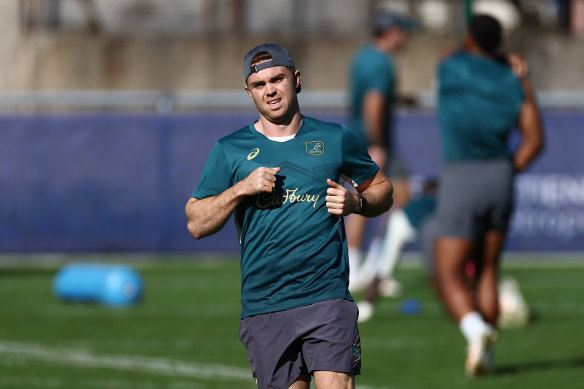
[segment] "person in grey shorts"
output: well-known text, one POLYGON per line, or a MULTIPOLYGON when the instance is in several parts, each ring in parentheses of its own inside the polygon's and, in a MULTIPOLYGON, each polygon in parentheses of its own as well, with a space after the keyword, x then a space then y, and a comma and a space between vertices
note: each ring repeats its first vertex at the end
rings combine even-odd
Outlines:
POLYGON ((361 348, 357 324, 358 310, 348 289, 349 265, 343 216, 353 213, 375 218, 392 206, 392 185, 368 154, 366 146, 355 131, 339 124, 324 122, 301 114, 297 96, 301 89, 301 76, 288 52, 279 44, 267 43, 256 46, 247 53, 243 60, 244 88, 258 110, 258 120, 220 139, 211 150, 198 185, 185 206, 189 232, 198 239, 214 234, 224 226, 232 215, 237 226, 241 245, 241 294, 240 337, 247 350, 251 369, 259 389, 283 388, 308 389, 312 378, 317 389, 352 389, 361 364, 361 348), (339 182, 344 176, 356 183, 357 194, 352 194, 339 182))
POLYGON ((300 372, 301 376, 308 377, 312 371, 329 371, 346 372, 352 375, 359 375, 361 368, 361 344, 357 326, 358 310, 353 302, 343 299, 334 299, 310 305, 268 314, 246 317, 241 320, 239 329, 240 339, 245 344, 254 376, 258 382, 270 382, 270 388, 289 388, 296 379, 290 372, 300 372))
POLYGON ((471 21, 461 49, 444 59, 438 67, 438 109, 443 165, 435 224, 438 230, 434 245, 435 282, 440 296, 449 312, 459 325, 468 345, 465 366, 466 373, 471 376, 490 374, 494 371, 493 347, 497 336, 498 299, 497 292, 499 259, 505 239, 512 207, 513 175, 525 169, 541 151, 543 144, 542 125, 532 89, 526 78, 528 65, 518 55, 502 55, 499 50, 502 39, 502 28, 497 20, 487 15, 475 15, 471 21), (465 265, 471 257, 479 264, 474 290, 465 278, 465 265), (517 149, 510 151, 507 143, 510 133, 517 124, 522 139, 517 149))
POLYGON ((438 204, 437 215, 440 228, 440 235, 463 238, 479 237, 486 231, 493 229, 506 232, 512 210, 513 184, 513 169, 509 159, 494 159, 490 160, 469 161, 462 163, 450 163, 445 165, 441 175, 441 183, 438 194, 440 200, 438 204))

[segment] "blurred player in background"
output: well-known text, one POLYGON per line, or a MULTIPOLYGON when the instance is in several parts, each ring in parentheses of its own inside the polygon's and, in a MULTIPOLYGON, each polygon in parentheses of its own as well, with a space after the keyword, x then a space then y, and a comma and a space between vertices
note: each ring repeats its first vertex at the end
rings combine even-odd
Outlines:
MULTIPOLYGON (((401 286, 392 276, 400 262, 403 249, 407 244, 417 242, 423 247, 428 248, 428 237, 432 238, 434 233, 429 231, 431 218, 435 212, 437 183, 435 179, 430 179, 421 186, 419 193, 413 191, 410 201, 401 209, 395 209, 390 212, 384 234, 382 236, 382 243, 377 253, 375 261, 366 261, 372 264, 361 271, 359 282, 366 285, 365 292, 362 300, 357 303, 359 310, 359 322, 367 321, 374 315, 374 305, 380 297, 395 297, 399 295, 401 286)), ((432 253, 425 250, 429 273, 432 274, 431 263, 432 253)))
POLYGON ((493 345, 498 335, 496 328, 498 313, 497 283, 500 257, 512 208, 514 174, 522 171, 536 158, 543 146, 542 124, 532 89, 526 78, 527 66, 518 56, 501 56, 499 50, 502 39, 502 30, 498 20, 486 15, 477 15, 472 18, 461 49, 442 61, 439 66, 438 117, 440 126, 443 167, 440 182, 437 216, 438 235, 434 245, 435 273, 438 292, 449 312, 457 322, 468 343, 465 371, 471 376, 489 374, 494 370, 493 345), (465 264, 470 255, 475 255, 479 270, 475 294, 465 278, 465 264), (506 143, 514 125, 518 125, 522 138, 518 148, 511 154, 506 143), (476 247, 481 247, 480 254, 471 254, 476 247))
MULTIPOLYGON (((435 277, 435 273, 433 257, 433 246, 435 237, 439 230, 435 216, 438 182, 431 178, 422 183, 420 193, 412 192, 412 198, 404 208, 394 210, 390 213, 383 239, 383 243, 378 260, 373 272, 365 276, 363 281, 369 283, 362 300, 357 303, 359 310, 359 322, 366 322, 374 316, 375 304, 380 297, 396 297, 401 291, 394 288, 389 290, 380 286, 383 280, 393 279, 393 274, 400 262, 403 250, 407 244, 415 243, 422 252, 429 279, 433 281, 435 277)), ((498 326, 508 328, 524 327, 529 322, 529 309, 524 297, 521 292, 519 282, 514 278, 507 276, 498 283, 499 296, 499 309, 498 326)), ((478 248, 477 247, 465 263, 465 273, 466 281, 471 289, 475 292, 479 273, 474 256, 478 248)))
MULTIPOLYGON (((380 168, 384 169, 389 166, 388 175, 391 179, 394 190, 394 206, 400 208, 406 203, 409 196, 405 167, 402 161, 397 157, 393 148, 392 129, 393 119, 393 107, 397 100, 396 87, 396 64, 393 55, 404 47, 414 26, 413 22, 407 17, 389 11, 381 11, 375 16, 373 32, 374 36, 373 42, 362 47, 354 55, 351 63, 349 78, 351 99, 350 104, 350 126, 359 133, 366 144, 370 155, 380 168)), ((366 285, 359 281, 361 264, 364 256, 362 249, 364 235, 367 225, 367 219, 359 215, 351 215, 347 221, 347 234, 351 272, 350 273, 350 290, 357 290, 366 285)))
POLYGON ((242 311, 240 325, 240 338, 247 350, 251 367, 259 388, 289 388, 308 389, 312 374, 317 389, 354 389, 354 376, 360 373, 361 351, 357 322, 358 310, 348 290, 349 268, 343 217, 354 212, 372 218, 388 210, 392 203, 392 187, 386 176, 370 158, 365 145, 354 131, 337 124, 327 123, 302 115, 298 103, 301 77, 287 51, 278 44, 262 44, 249 51, 243 61, 245 89, 259 111, 259 120, 218 141, 207 160, 201 179, 185 209, 190 233, 198 239, 219 231, 234 213, 241 243, 242 311), (357 184, 357 194, 352 194, 340 183, 341 175, 348 177, 357 184))

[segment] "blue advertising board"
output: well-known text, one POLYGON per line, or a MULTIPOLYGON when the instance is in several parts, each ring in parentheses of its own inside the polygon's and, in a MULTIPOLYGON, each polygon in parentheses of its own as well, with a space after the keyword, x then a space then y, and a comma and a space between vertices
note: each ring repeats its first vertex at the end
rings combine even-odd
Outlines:
MULTIPOLYGON (((95 251, 239 251, 235 227, 231 222, 218 234, 198 241, 191 238, 186 229, 184 206, 197 183, 209 151, 218 139, 256 120, 255 111, 160 115, 139 113, 133 114, 84 114, 66 115, 40 114, 32 116, 0 115, 0 252, 95 251)), ((516 205, 507 247, 512 250, 584 250, 584 154, 582 150, 584 112, 546 111, 543 116, 546 132, 546 149, 530 169, 516 178, 516 205)), ((440 168, 436 119, 432 112, 404 111, 397 114, 396 146, 414 176, 422 177, 438 176, 440 168)), ((344 113, 326 112, 310 112, 316 118, 345 123, 344 113)))

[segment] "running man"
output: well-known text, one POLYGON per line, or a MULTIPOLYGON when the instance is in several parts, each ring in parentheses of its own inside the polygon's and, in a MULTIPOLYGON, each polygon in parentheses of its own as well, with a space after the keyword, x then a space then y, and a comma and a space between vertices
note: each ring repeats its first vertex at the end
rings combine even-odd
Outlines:
POLYGON ((386 211, 392 206, 392 187, 388 179, 369 156, 365 145, 354 131, 341 125, 323 122, 301 114, 297 97, 301 87, 301 75, 283 46, 269 43, 256 46, 246 54, 243 62, 244 88, 258 110, 259 120, 219 140, 211 151, 199 183, 186 206, 189 231, 197 240, 219 231, 234 213, 241 244, 241 303, 240 338, 247 350, 251 368, 259 388, 283 388, 308 389, 312 377, 318 389, 354 388, 355 375, 361 374, 361 346, 357 324, 358 310, 348 290, 349 267, 343 217, 354 212, 372 218, 386 211), (341 176, 346 176, 356 183, 358 194, 350 194, 342 184, 341 176))

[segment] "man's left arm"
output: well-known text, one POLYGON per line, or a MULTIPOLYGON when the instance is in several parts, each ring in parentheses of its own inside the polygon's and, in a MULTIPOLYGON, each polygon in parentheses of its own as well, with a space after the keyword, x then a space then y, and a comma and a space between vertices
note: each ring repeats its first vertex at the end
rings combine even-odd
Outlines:
POLYGON ((519 80, 524 91, 525 99, 521 109, 518 121, 518 126, 523 139, 513 155, 513 164, 516 172, 522 172, 541 152, 544 145, 544 140, 543 127, 540 112, 536 102, 535 95, 533 88, 527 79, 529 71, 529 66, 525 59, 515 53, 509 53, 505 58, 513 73, 519 80))
POLYGON ((522 136, 522 140, 519 146, 516 150, 513 156, 513 164, 516 172, 521 172, 539 155, 543 148, 544 144, 544 140, 543 127, 539 110, 535 100, 535 95, 532 87, 525 77, 521 81, 526 97, 525 101, 522 106, 518 122, 519 129, 522 136))
POLYGON ((375 217, 389 210, 393 203, 393 188, 389 180, 383 172, 379 169, 376 174, 356 187, 358 194, 352 194, 343 186, 329 179, 327 181, 329 188, 327 189, 326 204, 329 213, 336 215, 343 216, 353 213, 357 213, 367 217, 375 217))

